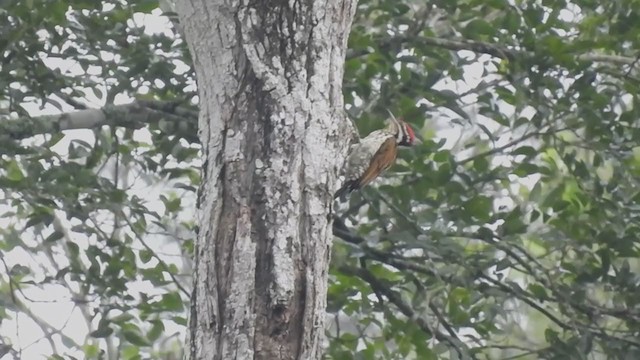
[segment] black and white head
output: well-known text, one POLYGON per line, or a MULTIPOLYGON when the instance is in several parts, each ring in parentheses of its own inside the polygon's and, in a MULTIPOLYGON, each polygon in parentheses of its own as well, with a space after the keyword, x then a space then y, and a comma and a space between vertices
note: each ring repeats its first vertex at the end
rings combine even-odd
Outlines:
POLYGON ((391 117, 389 127, 390 132, 394 134, 398 145, 403 146, 409 147, 414 145, 416 141, 415 133, 411 126, 406 122, 401 118, 403 117, 397 118, 389 111, 391 117))

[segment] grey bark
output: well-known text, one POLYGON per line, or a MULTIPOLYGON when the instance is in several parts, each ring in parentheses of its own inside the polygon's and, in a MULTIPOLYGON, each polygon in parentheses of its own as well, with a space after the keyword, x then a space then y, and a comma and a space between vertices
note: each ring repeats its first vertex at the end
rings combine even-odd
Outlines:
POLYGON ((5 136, 15 140, 27 138, 40 134, 55 134, 66 130, 98 128, 104 126, 115 126, 136 129, 153 124, 166 133, 183 137, 192 142, 199 140, 195 137, 197 112, 184 108, 172 103, 157 101, 136 101, 130 104, 122 105, 108 105, 99 109, 86 109, 65 113, 32 117, 22 117, 14 119, 0 119, 0 139, 5 136))
POLYGON ((194 59, 200 98, 199 133, 204 153, 203 185, 199 197, 199 232, 197 243, 188 354, 193 359, 319 359, 322 351, 327 283, 331 238, 330 210, 338 172, 343 163, 353 128, 344 117, 341 87, 347 39, 357 0, 300 1, 210 1, 184 0, 176 4, 181 24, 194 59))

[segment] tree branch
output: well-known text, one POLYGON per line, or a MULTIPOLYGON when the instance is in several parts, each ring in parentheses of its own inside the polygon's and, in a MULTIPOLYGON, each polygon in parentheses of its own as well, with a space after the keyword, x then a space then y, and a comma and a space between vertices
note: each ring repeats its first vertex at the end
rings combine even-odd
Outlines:
MULTIPOLYGON (((386 38, 378 43, 381 48, 385 48, 395 44, 402 44, 414 41, 420 44, 442 48, 454 51, 468 50, 476 53, 492 55, 497 58, 504 59, 514 59, 518 57, 532 58, 536 56, 535 52, 515 50, 504 46, 472 40, 457 38, 459 39, 449 39, 425 36, 414 36, 400 35, 398 36, 386 38)), ((622 65, 634 65, 637 58, 617 55, 611 55, 592 52, 593 53, 577 54, 576 59, 580 61, 591 62, 601 62, 622 65)), ((369 54, 369 50, 363 49, 364 50, 352 51, 347 52, 346 59, 348 60, 369 54)))
POLYGON ((91 129, 107 125, 134 129, 138 129, 146 125, 155 124, 166 134, 180 136, 191 142, 198 142, 197 131, 197 112, 179 107, 176 103, 157 101, 137 101, 131 104, 121 105, 108 105, 100 109, 87 109, 61 114, 32 117, 22 117, 15 119, 0 121, 0 134, 15 140, 24 139, 40 134, 51 134, 66 130, 79 129, 91 129))
MULTIPOLYGON (((532 294, 522 289, 510 286, 478 270, 475 275, 476 279, 483 279, 485 285, 492 286, 491 288, 513 296, 537 311, 563 329, 570 330, 585 331, 597 337, 619 341, 635 346, 640 346, 638 342, 631 338, 616 336, 608 333, 608 329, 596 328, 576 319, 571 318, 566 321, 555 315, 537 302, 532 294)), ((408 260, 395 259, 391 254, 366 246, 367 240, 351 232, 338 217, 334 222, 334 235, 343 240, 358 246, 364 252, 366 257, 391 266, 401 271, 414 271, 424 275, 438 277, 443 281, 452 285, 465 287, 470 285, 462 282, 460 278, 455 277, 441 278, 431 267, 420 265, 408 260)), ((372 283, 370 278, 371 274, 365 278, 359 269, 350 269, 346 274, 358 276, 370 284, 375 291, 385 296, 401 310, 408 317, 413 318, 406 313, 408 304, 396 303, 395 298, 389 297, 389 291, 396 295, 390 288, 382 289, 383 284, 377 279, 373 279, 378 283, 372 283)), ((603 308, 599 309, 591 308, 594 312, 611 316, 624 315, 632 319, 634 314, 626 309, 609 309, 603 308)), ((563 302, 589 315, 594 315, 589 310, 587 305, 577 303, 559 298, 553 298, 549 300, 558 303, 563 302)), ((556 290, 543 280, 537 278, 537 280, 546 286, 557 295, 556 290)), ((533 270, 527 266, 530 275, 534 275, 533 270)), ((477 290, 488 291, 478 285, 477 290)), ((518 256, 511 252, 512 257, 518 259, 518 256)), ((422 327, 427 324, 417 324, 422 327)), ((341 267, 341 271, 345 270, 341 267)), ((409 306, 409 310, 413 311, 409 306)))
POLYGON ((384 284, 370 272, 366 269, 343 266, 339 270, 345 274, 359 277, 370 285, 373 290, 383 295, 400 310, 401 313, 416 324, 424 332, 433 336, 439 341, 449 343, 462 358, 476 358, 473 354, 469 353, 465 344, 458 339, 450 336, 432 328, 425 319, 414 311, 412 307, 403 300, 400 295, 395 292, 389 287, 384 284))

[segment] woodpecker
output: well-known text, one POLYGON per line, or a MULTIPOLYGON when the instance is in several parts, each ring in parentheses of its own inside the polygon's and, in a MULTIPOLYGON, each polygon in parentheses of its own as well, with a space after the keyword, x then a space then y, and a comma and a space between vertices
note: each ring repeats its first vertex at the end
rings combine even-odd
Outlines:
POLYGON ((344 170, 345 176, 345 180, 342 186, 335 194, 334 198, 339 198, 343 201, 350 192, 360 189, 368 184, 391 166, 395 161, 397 155, 398 147, 403 146, 408 147, 413 145, 415 141, 415 133, 409 124, 404 122, 402 118, 397 119, 391 114, 389 125, 383 129, 376 130, 351 147, 344 170))

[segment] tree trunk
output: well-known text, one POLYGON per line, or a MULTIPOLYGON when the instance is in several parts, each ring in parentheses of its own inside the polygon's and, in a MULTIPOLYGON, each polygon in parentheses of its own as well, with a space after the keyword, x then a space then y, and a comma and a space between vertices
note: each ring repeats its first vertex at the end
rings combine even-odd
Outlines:
POLYGON ((182 26, 194 60, 198 81, 200 104, 199 132, 204 154, 203 182, 199 199, 199 221, 190 327, 189 352, 191 359, 319 359, 322 352, 327 281, 331 239, 330 211, 338 172, 344 160, 352 127, 344 117, 341 87, 347 39, 357 0, 300 1, 208 1, 182 0, 177 6, 182 26))

